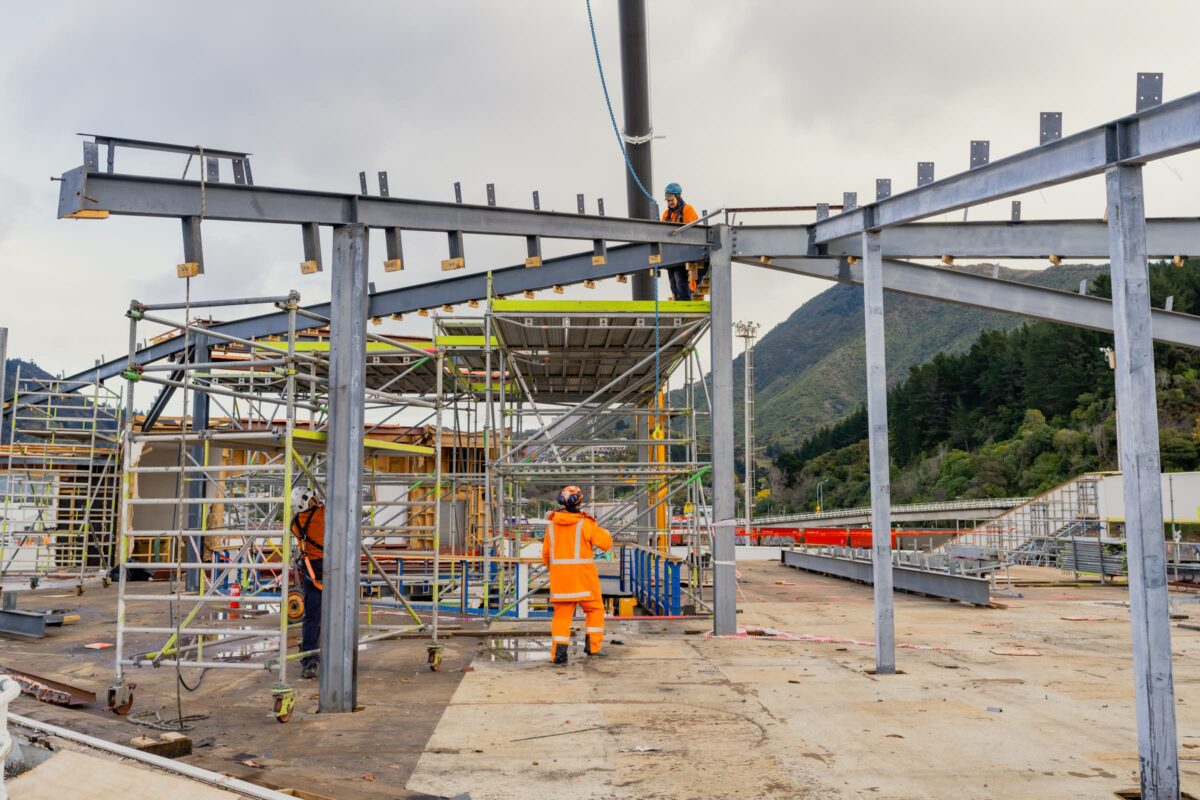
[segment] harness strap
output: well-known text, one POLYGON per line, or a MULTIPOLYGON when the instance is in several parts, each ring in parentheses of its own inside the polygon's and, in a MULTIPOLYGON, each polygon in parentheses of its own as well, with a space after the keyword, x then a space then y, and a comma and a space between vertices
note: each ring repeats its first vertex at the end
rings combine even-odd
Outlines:
POLYGON ((311 559, 307 556, 304 556, 304 562, 308 572, 309 577, 314 586, 320 591, 323 591, 323 583, 317 580, 311 563, 311 559))

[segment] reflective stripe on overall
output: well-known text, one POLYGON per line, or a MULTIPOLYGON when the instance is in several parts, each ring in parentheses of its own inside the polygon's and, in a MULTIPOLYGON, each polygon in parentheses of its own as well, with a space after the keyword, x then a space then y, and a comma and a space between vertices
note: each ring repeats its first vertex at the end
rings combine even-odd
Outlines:
MULTIPOLYGON (((581 558, 582 546, 582 534, 584 519, 579 519, 575 527, 574 545, 571 558, 560 558, 556 554, 555 530, 557 526, 553 522, 548 526, 547 535, 550 540, 550 567, 552 574, 555 566, 564 565, 581 565, 594 563, 594 558, 581 558)), ((564 593, 556 593, 552 590, 550 596, 551 602, 558 602, 577 601, 587 599, 592 596, 592 591, 587 591, 564 593)))

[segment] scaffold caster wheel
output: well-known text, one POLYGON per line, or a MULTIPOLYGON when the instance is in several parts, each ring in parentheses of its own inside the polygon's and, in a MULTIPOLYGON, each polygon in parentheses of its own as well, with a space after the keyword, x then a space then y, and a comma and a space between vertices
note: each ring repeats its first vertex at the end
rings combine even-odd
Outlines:
POLYGON ((304 615, 304 602, 302 593, 297 591, 289 591, 287 606, 287 611, 288 619, 293 622, 302 619, 304 615))
POLYGON ((83 584, 79 584, 75 587, 76 591, 76 596, 81 596, 84 592, 83 584))
POLYGON ((427 658, 429 666, 432 671, 439 671, 442 663, 442 645, 437 643, 432 643, 427 646, 427 658))
POLYGON ((272 689, 273 700, 273 711, 276 721, 282 724, 289 721, 295 706, 296 698, 296 691, 290 687, 283 685, 278 685, 272 689))
POLYGON ((37 589, 39 584, 39 579, 36 575, 30 578, 30 589, 37 589))
POLYGON ((128 714, 132 707, 134 700, 134 690, 137 684, 119 684, 108 688, 106 710, 123 717, 128 714))

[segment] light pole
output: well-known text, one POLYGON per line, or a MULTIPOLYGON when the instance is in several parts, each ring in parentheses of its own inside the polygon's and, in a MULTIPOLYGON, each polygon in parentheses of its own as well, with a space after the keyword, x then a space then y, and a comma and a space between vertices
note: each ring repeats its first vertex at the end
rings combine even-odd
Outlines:
POLYGON ((753 481, 753 436, 752 432, 753 412, 753 345, 759 326, 758 322, 740 321, 734 324, 735 335, 744 340, 744 365, 745 369, 744 386, 744 445, 745 463, 744 492, 745 523, 748 535, 752 516, 752 502, 754 490, 753 481))
POLYGON ((824 478, 818 484, 818 495, 817 512, 821 513, 823 509, 823 485, 829 481, 829 478, 824 478))

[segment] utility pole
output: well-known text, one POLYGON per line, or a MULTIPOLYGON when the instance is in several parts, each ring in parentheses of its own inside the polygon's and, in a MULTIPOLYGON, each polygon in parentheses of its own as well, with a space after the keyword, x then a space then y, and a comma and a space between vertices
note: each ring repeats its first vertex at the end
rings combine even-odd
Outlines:
POLYGON ((735 334, 744 341, 744 366, 745 370, 744 383, 744 501, 746 531, 748 535, 752 517, 754 488, 753 421, 753 397, 754 391, 753 352, 754 342, 759 326, 758 322, 740 321, 734 324, 735 334))
MULTIPOLYGON (((628 217, 642 219, 654 219, 654 205, 638 186, 630 167, 648 191, 653 191, 651 152, 651 123, 650 119, 646 12, 644 0, 619 0, 618 7, 624 125, 622 131, 622 137, 629 165, 622 165, 625 171, 628 217)), ((656 295, 656 273, 648 265, 632 274, 632 300, 653 300, 656 295)), ((649 498, 640 497, 637 504, 638 544, 645 546, 651 545, 650 531, 646 523, 650 516, 649 498)), ((638 415, 636 419, 637 439, 644 441, 650 439, 651 421, 649 415, 638 415)), ((646 464, 651 460, 654 449, 646 445, 638 445, 638 461, 646 464)))
MULTIPOLYGON (((651 149, 652 126, 650 118, 646 8, 644 0, 620 0, 618 7, 624 125, 622 133, 630 165, 648 191, 653 192, 651 149)), ((626 167, 628 217, 640 219, 654 219, 654 204, 643 193, 626 167)), ((654 296, 654 277, 648 268, 634 273, 632 283, 632 300, 652 300, 654 296)))

